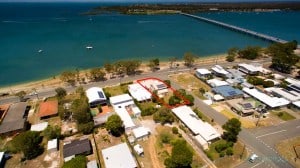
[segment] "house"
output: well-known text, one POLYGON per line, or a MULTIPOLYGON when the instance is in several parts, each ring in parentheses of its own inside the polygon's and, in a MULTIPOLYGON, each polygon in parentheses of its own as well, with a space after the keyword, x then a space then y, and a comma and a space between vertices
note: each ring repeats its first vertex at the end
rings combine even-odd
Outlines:
POLYGON ((129 130, 135 127, 136 126, 132 119, 132 117, 135 117, 140 116, 141 111, 140 110, 135 104, 132 97, 128 94, 121 94, 123 95, 119 95, 111 97, 110 98, 110 102, 113 107, 114 111, 119 115, 125 127, 125 130, 129 130))
POLYGON ((144 87, 137 83, 129 85, 128 86, 128 90, 131 96, 135 99, 140 102, 151 100, 152 96, 150 92, 144 88, 144 87))
POLYGON ((289 90, 293 90, 299 93, 300 93, 300 81, 292 78, 286 78, 285 81, 289 83, 288 88, 289 90))
POLYGON ((98 164, 96 160, 91 160, 93 161, 89 161, 87 164, 87 168, 98 168, 98 164))
POLYGON ((207 69, 201 68, 202 69, 198 69, 195 71, 195 75, 199 78, 202 79, 206 79, 210 77, 212 73, 212 72, 207 69))
POLYGON ((214 75, 220 77, 226 77, 229 73, 229 72, 225 70, 222 66, 218 65, 216 65, 211 68, 214 75))
POLYGON ((261 64, 249 64, 241 63, 243 64, 238 64, 238 70, 245 73, 249 75, 258 75, 259 73, 263 75, 267 75, 273 72, 270 71, 270 70, 263 68, 261 64))
POLYGON ((152 92, 156 92, 157 95, 161 98, 165 96, 167 94, 169 90, 168 91, 168 86, 163 82, 159 80, 155 79, 145 79, 147 80, 142 80, 141 84, 146 88, 152 92))
POLYGON ((228 104, 232 111, 233 111, 242 116, 247 116, 252 115, 255 111, 255 102, 251 102, 246 100, 242 100, 238 99, 239 100, 234 99, 236 100, 229 100, 225 102, 228 104))
POLYGON ((227 100, 230 99, 239 98, 243 97, 244 93, 240 90, 232 87, 233 86, 220 86, 212 88, 212 91, 217 94, 219 94, 227 100))
POLYGON ((97 87, 93 87, 86 90, 86 95, 88 99, 88 104, 89 102, 90 107, 96 107, 98 105, 106 105, 107 103, 107 99, 105 94, 102 88, 97 87))
POLYGON ((261 92, 254 88, 252 89, 247 88, 243 88, 243 91, 248 94, 265 104, 270 108, 275 108, 285 106, 289 104, 290 102, 284 98, 272 97, 268 95, 264 94, 266 93, 261 92))
POLYGON ((102 150, 102 154, 105 166, 105 167, 110 168, 136 168, 138 167, 132 154, 129 148, 126 143, 123 143, 116 145, 102 150))
POLYGON ((218 79, 212 79, 205 81, 212 87, 216 87, 229 85, 229 83, 225 81, 222 81, 218 79))
POLYGON ((40 123, 32 125, 31 126, 30 130, 33 131, 38 131, 39 132, 45 130, 48 126, 48 122, 43 122, 41 123, 40 123))
POLYGON ((210 143, 215 140, 220 138, 221 136, 209 123, 205 122, 204 122, 193 112, 191 108, 185 105, 186 106, 182 106, 175 108, 173 108, 172 111, 187 128, 189 128, 193 134, 195 136, 200 135, 201 138, 208 143, 210 143))
POLYGON ((135 152, 140 156, 144 155, 144 151, 141 145, 139 144, 137 144, 133 147, 135 152))
POLYGON ((149 128, 143 127, 139 127, 132 130, 134 136, 136 140, 141 140, 146 138, 147 139, 151 132, 149 128))
POLYGON ((47 149, 48 153, 50 153, 58 151, 58 139, 51 139, 53 140, 49 140, 47 144, 47 149))
POLYGON ((232 86, 237 86, 235 85, 240 84, 244 82, 245 80, 246 79, 242 76, 245 76, 245 74, 238 70, 234 69, 228 69, 227 71, 230 73, 226 75, 226 79, 227 77, 226 82, 227 82, 232 86))
POLYGON ((25 129, 25 126, 28 114, 30 107, 26 105, 28 104, 25 102, 19 102, 21 103, 16 103, 11 105, 6 114, 0 126, 0 135, 10 135, 21 132, 22 131, 25 129))
POLYGON ((248 89, 253 89, 254 87, 255 86, 247 82, 244 82, 240 85, 243 87, 250 88, 248 89))
POLYGON ((44 119, 58 115, 58 101, 56 100, 51 101, 41 102, 39 106, 39 110, 37 115, 42 119, 44 119))
POLYGON ((270 93, 275 96, 280 97, 282 97, 292 102, 297 101, 299 101, 300 99, 300 93, 296 92, 297 91, 289 90, 291 91, 282 88, 272 87, 268 88, 267 88, 264 90, 270 93))
POLYGON ((74 158, 78 155, 87 155, 92 154, 92 147, 89 139, 87 138, 83 139, 77 139, 70 142, 64 144, 63 147, 63 153, 64 161, 66 162, 74 158))

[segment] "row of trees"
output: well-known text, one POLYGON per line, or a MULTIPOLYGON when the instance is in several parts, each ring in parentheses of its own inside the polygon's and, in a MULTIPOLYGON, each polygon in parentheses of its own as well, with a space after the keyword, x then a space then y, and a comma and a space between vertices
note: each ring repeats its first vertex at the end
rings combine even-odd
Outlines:
POLYGON ((246 59, 251 60, 253 60, 259 57, 263 54, 263 51, 261 47, 255 46, 247 46, 247 47, 243 49, 239 49, 234 47, 235 48, 230 48, 227 52, 226 60, 229 62, 233 62, 237 57, 246 59))
POLYGON ((247 78, 247 82, 248 82, 254 85, 261 85, 265 88, 269 87, 273 87, 274 86, 274 82, 272 81, 267 81, 261 78, 253 76, 248 76, 247 78))

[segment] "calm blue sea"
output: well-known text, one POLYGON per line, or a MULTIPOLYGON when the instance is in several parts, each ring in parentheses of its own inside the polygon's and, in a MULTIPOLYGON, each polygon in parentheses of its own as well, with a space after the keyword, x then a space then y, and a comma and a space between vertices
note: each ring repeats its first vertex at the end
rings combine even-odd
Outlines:
MULTIPOLYGON (((84 16, 79 14, 97 6, 110 4, 84 3, 0 3, 0 86, 35 80, 55 76, 68 69, 82 69, 100 66, 104 63, 124 59, 136 58, 144 61, 148 59, 157 57, 164 59, 175 57, 181 58, 185 52, 192 52, 201 56, 205 56, 223 53, 230 47, 243 47, 249 45, 268 46, 268 42, 202 22, 183 16, 178 15, 130 16, 114 13, 95 16, 84 16), (93 46, 92 51, 85 48, 89 45, 93 46), (41 49, 42 53, 37 52, 41 49)), ((198 15, 209 17, 218 20, 272 35, 288 40, 296 39, 300 42, 300 12, 285 12, 275 12, 257 13, 253 12, 243 13, 232 12, 224 13, 202 13, 198 15)))

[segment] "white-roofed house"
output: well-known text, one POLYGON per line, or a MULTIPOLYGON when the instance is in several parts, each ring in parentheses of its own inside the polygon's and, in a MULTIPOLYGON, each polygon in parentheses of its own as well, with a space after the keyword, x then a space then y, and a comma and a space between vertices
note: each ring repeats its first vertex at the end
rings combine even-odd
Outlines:
POLYGON ((213 73, 207 69, 201 68, 202 69, 197 69, 195 73, 196 76, 201 79, 206 79, 213 73))
POLYGON ((132 97, 128 94, 123 94, 121 95, 110 97, 110 102, 113 107, 114 111, 120 116, 121 120, 122 120, 126 130, 128 130, 132 129, 136 126, 132 119, 132 117, 140 116, 141 111, 140 110, 135 104, 132 97))
POLYGON ((144 155, 144 151, 141 145, 140 144, 136 144, 134 147, 135 152, 140 156, 144 155))
POLYGON ((257 75, 259 72, 258 68, 252 65, 243 63, 242 64, 238 64, 238 70, 240 70, 240 71, 250 75, 257 75))
POLYGON ((32 125, 31 126, 30 130, 33 131, 42 131, 46 129, 48 125, 48 122, 44 122, 40 123, 32 125))
POLYGON ((208 123, 204 122, 200 119, 198 117, 193 111, 190 107, 186 106, 179 106, 181 107, 173 108, 172 111, 181 121, 185 126, 189 128, 193 134, 195 136, 200 135, 202 139, 203 139, 208 143, 220 138, 222 136, 208 123))
POLYGON ((297 92, 292 90, 291 91, 281 88, 273 87, 269 87, 271 88, 267 88, 264 90, 270 93, 275 96, 280 97, 282 97, 292 102, 300 100, 300 93, 297 92))
POLYGON ((129 148, 126 143, 122 143, 117 145, 116 145, 102 150, 102 154, 104 162, 106 168, 137 168, 137 165, 133 156, 129 148))
POLYGON ((49 140, 47 144, 47 150, 49 153, 58 151, 58 139, 51 139, 53 140, 49 140))
POLYGON ((128 90, 131 96, 135 99, 140 102, 145 101, 151 100, 151 96, 152 97, 150 92, 145 89, 144 87, 137 83, 129 85, 128 86, 128 90))
POLYGON ((229 85, 229 83, 225 81, 222 81, 218 79, 213 78, 215 79, 212 79, 205 81, 212 87, 216 87, 229 85))
POLYGON ((266 93, 261 92, 254 88, 252 89, 247 88, 243 88, 243 91, 248 94, 265 104, 269 107, 271 108, 275 108, 285 106, 289 104, 291 102, 286 99, 284 98, 272 97, 271 96, 264 94, 266 93))
POLYGON ((101 105, 106 105, 107 103, 107 99, 105 94, 102 88, 97 87, 93 87, 86 90, 86 95, 88 99, 88 103, 90 104, 90 107, 95 107, 100 104, 101 105))
POLYGON ((229 72, 225 70, 222 66, 218 65, 216 65, 211 68, 213 72, 214 75, 217 76, 222 77, 226 77, 229 73, 229 72))
POLYGON ((161 81, 154 79, 146 79, 148 80, 143 80, 141 83, 142 85, 148 89, 153 92, 157 92, 157 95, 161 98, 163 97, 169 92, 168 87, 166 84, 161 81))

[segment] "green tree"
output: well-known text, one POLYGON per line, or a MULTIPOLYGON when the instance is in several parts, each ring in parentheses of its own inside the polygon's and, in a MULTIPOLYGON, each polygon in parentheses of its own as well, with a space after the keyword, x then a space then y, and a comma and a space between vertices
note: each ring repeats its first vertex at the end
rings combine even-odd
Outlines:
POLYGON ((172 124, 170 123, 174 122, 174 116, 172 114, 171 110, 165 107, 161 107, 153 116, 153 118, 155 122, 159 122, 163 125, 167 123, 168 123, 172 124))
POLYGON ((237 137, 239 133, 241 130, 241 123, 238 119, 234 118, 233 118, 229 120, 221 127, 226 131, 223 134, 223 138, 228 141, 235 142, 237 141, 237 137))
POLYGON ((18 99, 21 101, 23 101, 24 97, 25 97, 26 93, 25 91, 20 91, 15 94, 15 95, 20 98, 18 99))
POLYGON ((30 160, 38 156, 43 153, 43 148, 40 144, 42 141, 42 137, 41 137, 39 132, 28 131, 26 132, 21 133, 15 137, 12 141, 12 143, 18 151, 24 152, 23 153, 25 158, 30 160))
POLYGON ((156 108, 155 108, 151 106, 147 108, 143 110, 142 109, 141 116, 148 116, 153 114, 157 111, 156 108))
POLYGON ((71 85, 75 85, 76 79, 76 72, 70 71, 65 71, 60 75, 60 79, 64 82, 69 83, 71 85))
POLYGON ((82 124, 87 123, 92 119, 91 117, 89 105, 86 97, 82 97, 80 99, 76 99, 72 102, 71 109, 72 113, 73 111, 73 116, 76 120, 78 124, 82 124))
POLYGON ((238 53, 239 57, 246 59, 253 60, 260 56, 260 53, 261 49, 262 48, 258 47, 249 46, 247 47, 246 48, 239 51, 238 53))
POLYGON ((83 87, 81 86, 75 89, 77 90, 75 90, 76 94, 77 94, 81 97, 85 96, 85 92, 83 87))
POLYGON ((135 74, 139 67, 140 67, 141 63, 141 61, 137 60, 126 60, 128 61, 123 61, 121 62, 125 68, 124 68, 127 75, 131 75, 135 74))
POLYGON ((58 99, 62 99, 67 95, 67 91, 63 88, 61 87, 59 87, 55 89, 56 95, 58 99))
POLYGON ((273 87, 274 86, 274 82, 272 81, 263 81, 263 84, 262 84, 264 88, 273 87))
POLYGON ((119 116, 117 115, 114 115, 110 116, 107 120, 107 121, 105 125, 107 130, 111 132, 112 134, 112 135, 116 136, 120 136, 124 131, 123 122, 119 116))
POLYGON ((188 147, 185 140, 178 140, 174 142, 172 150, 171 156, 164 161, 165 166, 168 168, 187 168, 191 167, 191 164, 193 160, 193 153, 188 147))
POLYGON ((117 74, 118 76, 119 74, 119 76, 124 74, 125 72, 124 62, 122 61, 117 61, 119 62, 115 62, 113 66, 114 68, 114 72, 118 73, 117 74))
POLYGON ((57 138, 60 138, 61 134, 61 128, 58 126, 57 125, 53 127, 53 126, 48 125, 48 127, 43 131, 43 135, 49 140, 57 138))
POLYGON ((65 162, 62 168, 86 168, 87 160, 88 159, 84 156, 80 155, 78 156, 77 156, 69 161, 65 162))
POLYGON ((179 104, 181 101, 181 99, 173 95, 173 96, 170 97, 168 101, 169 101, 169 105, 173 106, 174 105, 179 104))
POLYGON ((192 67, 194 63, 196 58, 197 58, 196 55, 195 55, 192 53, 188 52, 184 54, 183 59, 185 63, 186 66, 191 67, 192 67))
POLYGON ((185 95, 185 97, 189 102, 189 104, 187 105, 192 106, 194 105, 194 97, 192 95, 188 94, 189 95, 185 95))
POLYGON ((150 60, 148 64, 147 65, 150 69, 150 70, 154 72, 156 69, 156 64, 152 61, 154 60, 150 60))
POLYGON ((288 73, 290 73, 292 66, 293 66, 299 62, 299 56, 295 55, 293 50, 297 48, 297 41, 291 41, 293 42, 283 43, 285 44, 279 43, 275 43, 269 46, 267 50, 269 55, 272 56, 272 63, 270 67, 275 69, 281 72, 288 73))
POLYGON ((105 79, 105 75, 106 75, 104 71, 103 72, 102 68, 94 68, 90 70, 90 78, 95 81, 103 80, 105 79))
POLYGON ((94 127, 94 123, 91 121, 87 123, 84 123, 78 125, 78 130, 84 134, 86 135, 92 133, 94 127))
POLYGON ((235 48, 230 48, 227 53, 226 60, 226 61, 231 62, 233 62, 234 61, 236 56, 237 56, 238 52, 238 48, 233 47, 235 48))

